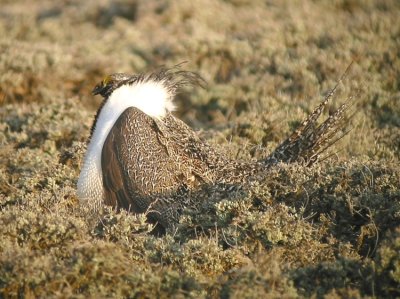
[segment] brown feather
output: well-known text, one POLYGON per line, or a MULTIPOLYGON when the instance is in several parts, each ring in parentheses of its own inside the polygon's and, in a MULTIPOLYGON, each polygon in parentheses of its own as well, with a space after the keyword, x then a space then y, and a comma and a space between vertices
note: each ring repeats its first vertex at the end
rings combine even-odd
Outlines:
MULTIPOLYGON (((198 191, 205 186, 219 186, 224 185, 228 188, 256 177, 268 174, 268 168, 279 162, 305 162, 307 166, 317 161, 320 154, 343 136, 336 137, 340 130, 344 128, 345 116, 351 97, 321 124, 317 122, 324 108, 333 96, 339 84, 347 74, 348 68, 336 85, 317 107, 285 141, 266 159, 254 162, 237 161, 227 158, 216 149, 200 139, 191 128, 168 112, 161 118, 153 118, 134 107, 128 108, 121 114, 106 138, 102 151, 101 158, 105 204, 139 213, 147 212, 150 218, 165 227, 169 227, 178 221, 181 209, 192 205, 190 194, 198 191)), ((152 75, 132 77, 134 81, 149 80, 167 80, 168 86, 172 93, 182 84, 197 80, 198 77, 184 73, 186 80, 175 82, 173 71, 167 69, 152 75)))

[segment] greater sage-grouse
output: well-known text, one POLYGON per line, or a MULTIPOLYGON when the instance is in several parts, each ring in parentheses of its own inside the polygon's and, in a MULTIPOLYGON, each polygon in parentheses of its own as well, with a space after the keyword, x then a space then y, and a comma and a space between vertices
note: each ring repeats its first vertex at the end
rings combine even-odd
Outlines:
POLYGON ((100 94, 104 99, 97 113, 92 127, 90 140, 78 182, 78 196, 81 202, 96 209, 104 204, 138 213, 149 211, 148 215, 153 222, 157 222, 166 228, 176 223, 179 218, 179 211, 190 203, 190 194, 205 185, 240 183, 261 173, 266 173, 270 167, 280 162, 300 162, 309 165, 317 161, 320 154, 342 136, 343 120, 349 101, 343 104, 319 126, 317 120, 335 91, 342 78, 316 109, 303 122, 270 156, 256 162, 238 161, 229 159, 204 141, 187 125, 171 114, 175 108, 173 100, 176 93, 183 85, 201 83, 201 78, 194 73, 171 68, 164 68, 150 74, 131 75, 120 73, 113 74, 107 77, 93 89, 93 95, 100 94))

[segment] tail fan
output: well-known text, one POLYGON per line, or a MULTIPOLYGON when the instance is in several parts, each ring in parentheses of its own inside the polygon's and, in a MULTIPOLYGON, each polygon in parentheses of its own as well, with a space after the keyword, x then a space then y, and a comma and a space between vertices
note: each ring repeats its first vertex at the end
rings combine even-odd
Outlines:
POLYGON ((288 163, 299 162, 303 163, 308 166, 312 165, 319 160, 321 154, 346 135, 351 130, 346 130, 342 133, 346 126, 348 118, 347 113, 352 104, 353 96, 349 97, 345 102, 321 124, 317 123, 324 109, 335 94, 341 82, 345 79, 352 64, 351 63, 337 82, 333 89, 328 93, 324 99, 290 136, 276 148, 274 152, 263 161, 267 166, 271 166, 277 163, 282 162, 288 163))

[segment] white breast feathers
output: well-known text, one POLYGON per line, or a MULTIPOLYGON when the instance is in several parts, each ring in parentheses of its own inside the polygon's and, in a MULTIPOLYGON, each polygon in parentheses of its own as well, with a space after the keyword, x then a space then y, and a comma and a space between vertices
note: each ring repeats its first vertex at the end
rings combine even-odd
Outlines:
POLYGON ((154 118, 161 118, 165 115, 167 111, 173 111, 175 107, 172 101, 174 96, 165 86, 162 81, 158 82, 152 81, 148 81, 124 85, 116 89, 109 97, 101 110, 94 127, 94 131, 85 156, 83 165, 77 185, 77 194, 82 204, 87 204, 91 206, 98 206, 103 200, 103 184, 102 179, 101 156, 103 145, 111 129, 121 114, 129 107, 136 107, 148 115, 154 118))

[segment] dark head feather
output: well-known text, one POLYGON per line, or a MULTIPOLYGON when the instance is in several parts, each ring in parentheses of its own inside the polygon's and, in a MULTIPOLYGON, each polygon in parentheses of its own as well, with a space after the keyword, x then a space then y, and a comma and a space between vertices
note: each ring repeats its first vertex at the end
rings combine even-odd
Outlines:
POLYGON ((100 83, 98 83, 92 91, 92 94, 95 95, 99 94, 105 98, 109 97, 113 91, 126 82, 132 77, 130 75, 123 73, 115 73, 105 77, 100 83))
POLYGON ((196 85, 202 87, 206 86, 203 78, 196 73, 188 71, 180 70, 181 63, 171 68, 162 67, 153 72, 147 73, 142 73, 135 75, 131 75, 124 73, 115 73, 107 76, 99 83, 95 87, 92 92, 93 96, 99 94, 104 98, 97 112, 92 126, 89 141, 93 134, 95 125, 103 107, 112 93, 118 88, 127 84, 131 85, 149 82, 159 82, 167 89, 169 94, 173 96, 183 87, 189 85, 196 85))

